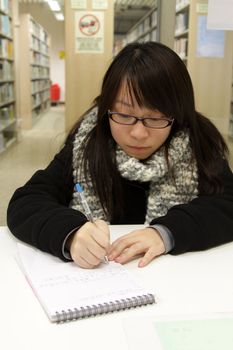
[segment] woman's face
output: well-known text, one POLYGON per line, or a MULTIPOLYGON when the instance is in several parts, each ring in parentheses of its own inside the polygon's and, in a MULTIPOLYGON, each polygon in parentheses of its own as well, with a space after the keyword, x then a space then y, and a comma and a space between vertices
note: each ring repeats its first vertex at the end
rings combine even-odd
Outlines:
MULTIPOLYGON (((110 127, 112 136, 116 142, 126 154, 139 160, 143 160, 149 157, 164 144, 171 131, 171 126, 161 129, 155 129, 144 126, 140 120, 135 125, 126 125, 118 124, 109 118, 110 127)), ((145 107, 139 107, 135 99, 130 98, 129 94, 123 86, 120 90, 111 111, 123 113, 143 118, 147 117, 152 118, 158 118, 165 117, 159 110, 149 109, 145 107)))

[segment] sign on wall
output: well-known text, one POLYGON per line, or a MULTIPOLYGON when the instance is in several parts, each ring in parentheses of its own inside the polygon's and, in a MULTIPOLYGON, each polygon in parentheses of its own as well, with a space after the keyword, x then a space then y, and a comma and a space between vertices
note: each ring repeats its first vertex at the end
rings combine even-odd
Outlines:
POLYGON ((207 23, 208 29, 216 29, 229 30, 233 30, 233 0, 209 0, 208 9, 208 18, 207 23))
POLYGON ((101 10, 99 9, 106 10, 108 7, 108 1, 106 0, 92 0, 92 9, 101 10))
POLYGON ((104 12, 100 11, 76 11, 75 14, 75 53, 104 53, 104 12))

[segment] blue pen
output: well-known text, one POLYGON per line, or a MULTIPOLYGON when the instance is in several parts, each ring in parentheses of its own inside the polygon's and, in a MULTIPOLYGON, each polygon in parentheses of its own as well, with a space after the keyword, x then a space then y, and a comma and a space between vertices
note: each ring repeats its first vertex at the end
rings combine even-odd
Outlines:
POLYGON ((78 182, 75 186, 75 188, 77 192, 79 195, 80 200, 84 210, 86 216, 89 221, 93 222, 94 220, 88 204, 85 197, 83 190, 83 189, 79 183, 78 182))
MULTIPOLYGON (((89 221, 94 222, 94 219, 88 204, 85 197, 82 186, 78 183, 75 186, 75 188, 78 194, 86 216, 89 221)), ((108 259, 106 255, 104 258, 104 262, 107 263, 108 263, 108 259)))

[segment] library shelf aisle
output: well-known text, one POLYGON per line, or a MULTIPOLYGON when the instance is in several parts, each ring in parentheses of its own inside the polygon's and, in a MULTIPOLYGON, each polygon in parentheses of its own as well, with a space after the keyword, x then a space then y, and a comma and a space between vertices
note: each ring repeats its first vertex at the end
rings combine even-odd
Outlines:
POLYGON ((12 12, 11 1, 5 0, 0 2, 0 153, 4 152, 10 145, 16 141, 17 137, 17 124, 16 119, 15 96, 15 88, 14 65, 14 44, 13 35, 12 12))
POLYGON ((221 133, 225 136, 229 133, 229 108, 231 97, 231 74, 225 74, 232 71, 232 67, 233 45, 232 44, 233 33, 228 31, 223 32, 224 39, 223 46, 223 54, 221 55, 211 51, 211 41, 216 39, 214 31, 210 32, 206 26, 208 9, 208 0, 176 0, 176 6, 175 10, 176 22, 174 36, 174 48, 186 65, 191 77, 193 84, 197 109, 209 118, 214 123, 221 133), (205 51, 203 49, 203 41, 205 44, 205 51))
POLYGON ((114 55, 116 55, 120 50, 122 48, 126 45, 133 42, 159 41, 159 30, 160 8, 160 0, 156 0, 158 1, 155 1, 155 6, 148 11, 126 34, 122 41, 118 41, 115 45, 114 50, 114 55))
POLYGON ((20 115, 22 119, 22 129, 30 129, 38 118, 46 111, 50 108, 50 67, 49 44, 49 36, 41 25, 35 21, 31 15, 27 14, 22 14, 20 17, 20 44, 22 61, 21 59, 20 78, 20 115))

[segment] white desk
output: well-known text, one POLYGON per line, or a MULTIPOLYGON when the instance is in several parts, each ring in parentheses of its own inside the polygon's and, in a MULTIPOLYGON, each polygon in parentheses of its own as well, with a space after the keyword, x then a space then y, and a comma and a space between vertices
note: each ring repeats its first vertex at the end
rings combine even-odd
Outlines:
MULTIPOLYGON (((137 268, 137 260, 126 265, 141 281, 154 289, 157 296, 157 304, 139 308, 77 321, 59 325, 50 323, 42 308, 25 279, 15 260, 16 252, 16 240, 5 227, 0 227, 0 234, 0 347, 5 350, 19 349, 26 350, 34 350, 49 349, 53 350, 76 349, 124 350, 129 349, 124 326, 126 319, 140 317, 142 322, 147 317, 159 318, 164 315, 180 315, 199 314, 217 312, 233 312, 233 242, 204 252, 189 253, 178 256, 167 255, 157 258, 148 266, 144 268, 137 268)), ((112 232, 119 232, 124 233, 136 226, 115 226, 112 232)), ((145 345, 145 350, 149 348, 145 345)))

